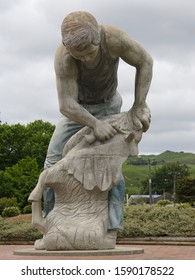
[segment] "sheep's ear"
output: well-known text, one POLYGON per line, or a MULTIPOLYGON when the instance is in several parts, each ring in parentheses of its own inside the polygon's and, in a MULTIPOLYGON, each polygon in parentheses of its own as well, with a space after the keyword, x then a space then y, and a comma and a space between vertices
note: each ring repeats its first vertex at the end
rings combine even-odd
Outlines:
POLYGON ((130 142, 135 138, 135 134, 136 133, 132 132, 125 138, 125 141, 130 142))

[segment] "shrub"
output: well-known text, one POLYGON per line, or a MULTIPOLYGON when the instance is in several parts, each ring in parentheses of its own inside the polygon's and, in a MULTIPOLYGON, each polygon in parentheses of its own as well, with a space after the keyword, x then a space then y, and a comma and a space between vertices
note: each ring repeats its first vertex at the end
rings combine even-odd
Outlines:
POLYGON ((166 206, 171 204, 173 203, 169 200, 159 200, 156 205, 161 206, 166 206))
POLYGON ((11 207, 8 207, 4 208, 3 212, 2 213, 2 217, 11 217, 15 216, 20 215, 20 211, 18 207, 14 207, 15 206, 11 207))
POLYGON ((23 214, 27 214, 32 213, 32 208, 31 204, 28 205, 23 208, 23 214))
POLYGON ((165 236, 195 236, 195 210, 191 207, 187 208, 169 207, 161 207, 154 205, 151 206, 147 205, 131 205, 133 206, 126 207, 124 213, 124 230, 120 231, 118 235, 120 237, 130 237, 165 236))
POLYGON ((134 198, 130 200, 129 204, 131 205, 135 205, 140 204, 141 205, 146 204, 146 200, 143 198, 134 198))
POLYGON ((12 206, 18 207, 17 199, 14 197, 10 198, 5 197, 1 198, 0 199, 0 213, 1 215, 4 209, 5 208, 10 207, 14 207, 12 206))
POLYGON ((25 240, 28 241, 35 240, 39 239, 43 237, 42 233, 40 233, 37 229, 33 228, 31 223, 29 222, 22 221, 18 222, 10 222, 5 219, 1 218, 3 219, 0 218, 0 240, 6 241, 9 240, 23 240, 21 241, 25 240))
POLYGON ((176 207, 179 208, 191 208, 192 207, 191 203, 185 202, 187 203, 180 203, 176 204, 176 207))

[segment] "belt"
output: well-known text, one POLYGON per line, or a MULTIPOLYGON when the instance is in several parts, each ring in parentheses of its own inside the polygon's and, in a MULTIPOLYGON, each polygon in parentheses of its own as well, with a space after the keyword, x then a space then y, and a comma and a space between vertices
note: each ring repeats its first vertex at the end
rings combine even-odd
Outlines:
POLYGON ((113 97, 112 95, 111 97, 97 100, 93 99, 95 100, 86 100, 88 101, 80 100, 79 98, 78 102, 81 104, 92 105, 101 104, 105 103, 113 97))
POLYGON ((80 104, 93 105, 105 103, 107 100, 108 99, 102 99, 98 100, 92 100, 88 101, 90 100, 86 101, 80 100, 79 101, 80 104))

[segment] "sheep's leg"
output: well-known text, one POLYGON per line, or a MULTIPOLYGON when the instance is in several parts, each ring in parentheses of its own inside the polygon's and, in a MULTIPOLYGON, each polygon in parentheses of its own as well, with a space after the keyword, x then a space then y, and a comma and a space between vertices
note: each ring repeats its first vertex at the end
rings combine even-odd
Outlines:
POLYGON ((46 225, 45 227, 46 221, 46 220, 47 219, 43 218, 42 213, 41 200, 34 202, 32 202, 32 223, 33 227, 37 228, 38 229, 44 233, 45 233, 46 225))
POLYGON ((46 172, 47 172, 46 170, 44 171, 40 174, 38 182, 36 186, 32 192, 31 193, 28 199, 29 202, 40 201, 42 198, 43 192, 45 188, 45 183, 44 185, 45 178, 47 174, 46 172))

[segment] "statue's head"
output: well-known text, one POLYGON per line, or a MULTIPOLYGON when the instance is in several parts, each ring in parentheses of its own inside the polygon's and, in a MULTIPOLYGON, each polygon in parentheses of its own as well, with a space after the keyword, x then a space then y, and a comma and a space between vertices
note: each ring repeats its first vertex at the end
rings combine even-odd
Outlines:
POLYGON ((64 45, 65 45, 67 49, 74 49, 78 51, 81 51, 87 48, 91 45, 93 45, 98 46, 100 42, 100 33, 98 24, 94 16, 87 12, 81 11, 71 12, 68 16, 66 16, 62 23, 61 27, 62 41, 64 45))

